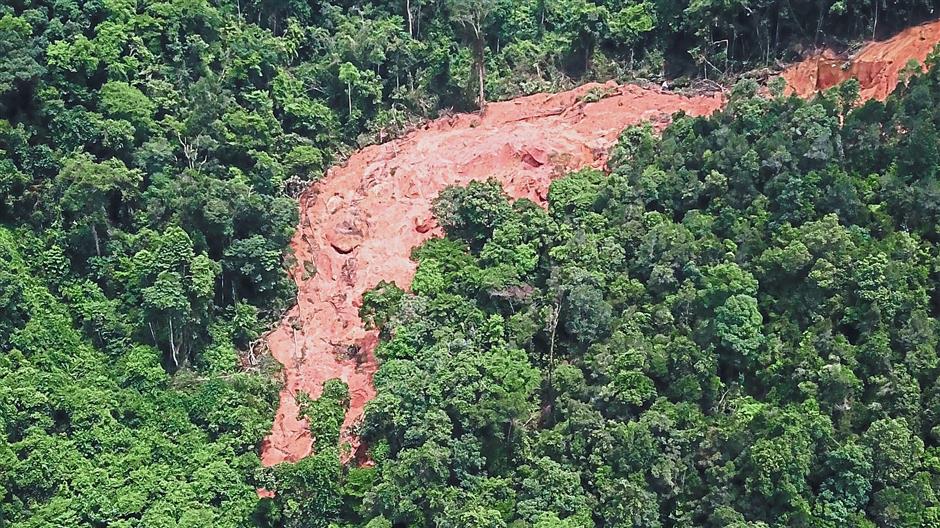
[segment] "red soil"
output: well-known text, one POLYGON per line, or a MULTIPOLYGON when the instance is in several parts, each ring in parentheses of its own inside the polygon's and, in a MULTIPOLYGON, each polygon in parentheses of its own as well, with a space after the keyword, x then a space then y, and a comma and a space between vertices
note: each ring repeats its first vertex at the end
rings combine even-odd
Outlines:
POLYGON ((850 78, 857 78, 860 82, 862 100, 874 99, 883 100, 894 90, 901 70, 913 59, 922 64, 940 40, 940 20, 910 28, 887 40, 869 43, 851 57, 842 57, 830 50, 825 50, 786 69, 781 75, 787 82, 787 93, 794 93, 802 97, 808 97, 819 91, 833 87, 850 78))
POLYGON ((291 244, 298 262, 291 273, 298 286, 298 303, 267 338, 272 355, 285 366, 286 381, 272 433, 263 444, 262 462, 269 466, 284 461, 295 461, 311 453, 312 441, 306 422, 298 418, 297 392, 319 397, 324 381, 338 377, 350 386, 351 404, 344 423, 342 441, 351 443, 350 459, 361 447, 349 428, 362 416, 365 403, 376 395, 371 380, 377 367, 373 352, 378 339, 375 331, 367 331, 357 315, 363 293, 382 280, 393 281, 402 287, 409 287, 416 267, 409 257, 412 248, 441 233, 431 214, 431 202, 444 187, 492 177, 500 180, 509 196, 544 201, 552 176, 585 166, 604 167, 608 150, 626 126, 648 120, 662 128, 669 120, 670 114, 681 109, 696 115, 708 114, 722 106, 720 95, 689 97, 657 90, 610 84, 590 84, 558 95, 536 95, 489 105, 484 115, 461 114, 436 120, 402 138, 358 151, 343 165, 334 168, 300 197, 301 222, 291 244), (587 94, 604 93, 607 97, 589 104, 582 101, 587 94))
MULTIPOLYGON (((605 166, 607 152, 626 126, 649 120, 659 129, 669 122, 670 114, 680 110, 697 115, 709 114, 720 107, 723 99, 717 95, 690 97, 634 85, 589 84, 571 91, 553 95, 541 94, 489 105, 484 115, 461 114, 436 120, 402 138, 358 151, 343 165, 332 168, 323 179, 305 192, 300 199, 301 222, 291 244, 298 262, 291 272, 298 287, 298 303, 266 338, 273 356, 284 365, 286 378, 272 432, 262 447, 262 463, 268 466, 305 457, 312 451, 312 440, 306 422, 298 417, 297 393, 304 392, 317 399, 326 380, 339 377, 349 385, 352 402, 343 424, 342 439, 353 447, 344 459, 367 460, 351 428, 362 416, 365 404, 376 395, 371 379, 377 368, 374 355, 378 334, 365 329, 357 314, 363 293, 384 279, 408 288, 416 267, 409 257, 412 247, 441 233, 431 214, 431 201, 445 187, 493 177, 500 181, 509 196, 543 202, 552 177, 573 169, 605 166), (607 94, 598 102, 584 103, 586 94, 607 94)), ((899 72, 911 58, 922 61, 940 38, 939 22, 912 28, 889 40, 868 45, 846 67, 829 52, 791 67, 782 74, 792 92, 805 97, 855 75, 860 78, 863 98, 884 98, 894 88, 899 72)))

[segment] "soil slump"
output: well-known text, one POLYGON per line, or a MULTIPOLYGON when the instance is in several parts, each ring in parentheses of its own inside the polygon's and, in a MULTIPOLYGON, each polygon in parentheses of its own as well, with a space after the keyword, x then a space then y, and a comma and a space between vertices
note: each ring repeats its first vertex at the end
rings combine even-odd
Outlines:
MULTIPOLYGON (((412 248, 441 233, 431 214, 431 202, 444 187, 494 177, 510 196, 544 202, 551 179, 575 168, 605 166, 607 152, 625 127, 647 120, 662 129, 676 110, 695 115, 710 114, 723 104, 720 95, 689 97, 656 89, 610 83, 587 85, 555 95, 539 94, 489 105, 484 115, 460 114, 435 120, 397 140, 363 149, 306 191, 300 199, 300 223, 291 244, 298 261, 290 273, 298 286, 297 304, 266 338, 273 356, 284 365, 286 380, 272 432, 263 443, 262 462, 267 466, 300 459, 311 453, 312 441, 306 422, 298 417, 297 395, 303 392, 317 399, 326 380, 339 377, 350 386, 351 403, 342 428, 342 439, 353 447, 344 459, 366 459, 352 428, 362 415, 365 404, 376 395, 371 380, 377 369, 374 353, 378 333, 365 329, 357 314, 363 293, 385 279, 407 289, 416 267, 409 257, 412 248)), ((922 62, 940 39, 940 22, 914 27, 889 40, 870 44, 847 62, 828 51, 789 68, 782 74, 791 92, 805 97, 856 75, 861 82, 863 98, 885 98, 895 87, 899 73, 910 59, 922 62)))
POLYGON ((298 260, 291 273, 298 287, 298 303, 267 338, 272 355, 285 366, 286 379, 272 433, 263 444, 262 461, 266 466, 299 459, 311 453, 312 441, 306 422, 298 418, 297 396, 301 391, 317 399, 326 380, 339 377, 350 386, 351 404, 344 423, 342 437, 354 448, 347 458, 363 455, 351 428, 363 414, 364 405, 376 395, 371 380, 377 368, 374 356, 377 334, 364 328, 357 314, 363 293, 384 279, 408 288, 416 267, 409 257, 412 248, 440 233, 431 213, 431 202, 444 187, 492 177, 498 179, 511 197, 544 201, 551 178, 573 169, 604 166, 607 153, 624 127, 647 120, 664 127, 673 111, 683 110, 694 115, 708 114, 722 106, 720 95, 689 97, 660 90, 610 84, 589 84, 568 92, 551 95, 541 94, 489 105, 484 115, 460 114, 436 120, 402 138, 358 151, 344 165, 332 168, 324 178, 305 192, 300 199, 301 222, 291 244, 298 260), (606 96, 596 102, 584 102, 599 95, 606 96))
POLYGON ((885 41, 870 42, 850 57, 842 57, 830 50, 824 50, 809 58, 786 69, 781 75, 787 82, 787 92, 803 97, 808 97, 819 91, 833 87, 850 78, 857 78, 861 85, 861 100, 875 99, 884 100, 894 90, 901 72, 912 59, 922 64, 940 40, 940 20, 907 29, 885 41))

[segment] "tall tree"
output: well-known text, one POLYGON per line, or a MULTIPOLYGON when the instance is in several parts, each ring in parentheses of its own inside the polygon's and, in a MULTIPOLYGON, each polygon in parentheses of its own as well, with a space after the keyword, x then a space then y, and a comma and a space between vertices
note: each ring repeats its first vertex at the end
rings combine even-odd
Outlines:
POLYGON ((447 0, 447 6, 452 22, 461 29, 472 48, 475 69, 477 73, 478 87, 477 103, 480 109, 484 109, 486 101, 485 96, 485 73, 487 28, 490 17, 497 5, 496 0, 447 0))

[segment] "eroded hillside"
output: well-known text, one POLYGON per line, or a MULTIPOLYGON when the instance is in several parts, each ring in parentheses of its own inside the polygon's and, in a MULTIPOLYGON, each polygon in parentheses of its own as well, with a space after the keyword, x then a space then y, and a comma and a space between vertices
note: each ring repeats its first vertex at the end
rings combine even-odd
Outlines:
MULTIPOLYGON (((306 423, 298 417, 298 393, 318 397, 326 379, 340 378, 350 386, 351 404, 343 426, 343 440, 352 443, 354 456, 360 447, 350 428, 362 415, 364 406, 375 394, 371 379, 377 368, 374 356, 377 334, 365 328, 357 315, 363 293, 383 280, 409 287, 416 266, 409 258, 412 247, 440 233, 431 214, 431 201, 444 187, 492 177, 498 179, 511 197, 543 201, 552 177, 580 167, 604 167, 607 152, 625 127, 647 120, 662 128, 676 110, 696 115, 710 114, 723 103, 719 94, 692 97, 634 85, 618 86, 611 83, 586 85, 571 91, 553 95, 540 94, 490 105, 482 116, 462 114, 436 120, 400 139, 361 150, 304 193, 300 200, 301 222, 291 244, 298 260, 291 272, 298 287, 298 303, 267 338, 272 355, 285 366, 285 383, 272 432, 263 445, 262 461, 266 465, 298 460, 311 452, 312 440, 306 423)), ((863 97, 883 99, 896 85, 899 72, 911 58, 922 62, 940 38, 940 22, 913 28, 887 41, 868 45, 848 62, 828 52, 787 69, 783 75, 793 92, 805 97, 855 75, 860 79, 863 97)))
POLYGON ((361 150, 301 196, 301 222, 292 244, 298 262, 292 272, 298 287, 298 303, 267 338, 271 352, 285 367, 286 383, 272 433, 265 444, 262 456, 265 465, 297 460, 310 453, 312 443, 306 424, 297 418, 299 391, 317 398, 325 380, 338 377, 350 385, 351 403, 344 425, 344 438, 357 446, 348 429, 362 414, 365 403, 375 395, 370 381, 377 367, 372 353, 377 341, 376 333, 365 329, 357 314, 362 294, 384 279, 408 287, 416 267, 409 257, 411 248, 440 233, 431 214, 431 201, 446 186, 496 177, 512 197, 543 201, 552 177, 585 166, 603 167, 606 153, 624 127, 647 120, 665 126, 671 113, 681 109, 691 114, 707 114, 721 106, 721 95, 690 97, 641 87, 592 84, 556 95, 537 95, 490 105, 483 116, 464 114, 438 119, 400 139, 361 150))
POLYGON ((818 91, 828 89, 850 78, 857 78, 860 83, 862 99, 873 99, 884 100, 893 90, 903 69, 912 60, 922 64, 940 40, 940 20, 910 28, 887 40, 868 43, 856 53, 848 57, 840 56, 830 50, 824 50, 786 69, 781 75, 787 82, 788 92, 807 97, 818 91))

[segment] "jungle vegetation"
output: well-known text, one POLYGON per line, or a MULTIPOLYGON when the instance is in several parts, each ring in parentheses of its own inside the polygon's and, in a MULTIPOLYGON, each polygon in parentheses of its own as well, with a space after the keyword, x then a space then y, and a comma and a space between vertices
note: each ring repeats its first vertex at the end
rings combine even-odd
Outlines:
POLYGON ((415 250, 421 266, 410 294, 388 284, 369 294, 363 315, 383 330, 379 395, 361 426, 376 467, 342 467, 331 425, 346 403, 345 387, 336 383, 305 410, 319 419, 317 456, 267 471, 256 454, 274 415, 278 392, 270 372, 245 372, 241 354, 293 300, 287 245, 297 221, 295 194, 353 148, 393 136, 416 120, 532 91, 561 89, 589 79, 658 78, 668 71, 715 76, 786 58, 796 43, 878 36, 931 15, 931 2, 761 2, 532 0, 354 2, 281 0, 10 0, 0 10, 0 527, 453 526, 728 526, 737 524, 918 526, 936 521, 936 263, 937 73, 914 78, 891 99, 852 110, 852 85, 814 102, 759 97, 742 85, 726 111, 706 120, 679 117, 660 139, 643 128, 628 130, 614 153, 611 176, 584 171, 554 183, 547 212, 527 202, 509 203, 491 182, 445 192, 436 209, 449 235, 415 250), (278 491, 276 499, 257 499, 259 485, 278 491))
POLYGON ((362 430, 377 465, 348 472, 347 482, 360 482, 368 470, 370 485, 356 511, 369 526, 506 527, 916 527, 940 523, 940 394, 937 317, 940 313, 940 207, 937 178, 940 68, 925 75, 913 77, 885 103, 873 101, 857 107, 858 81, 848 82, 809 102, 793 97, 762 97, 752 81, 739 82, 726 108, 710 117, 677 116, 660 137, 645 125, 625 130, 612 154, 609 175, 586 169, 551 183, 547 210, 525 199, 510 203, 495 180, 444 191, 434 209, 447 235, 413 250, 419 266, 410 293, 386 282, 365 296, 363 319, 382 329, 377 398, 368 405, 362 430))

